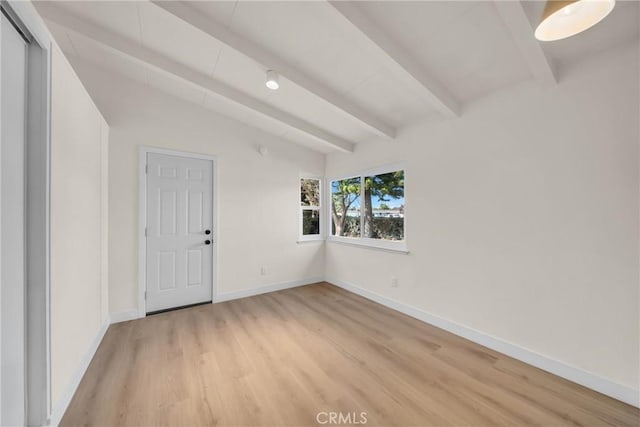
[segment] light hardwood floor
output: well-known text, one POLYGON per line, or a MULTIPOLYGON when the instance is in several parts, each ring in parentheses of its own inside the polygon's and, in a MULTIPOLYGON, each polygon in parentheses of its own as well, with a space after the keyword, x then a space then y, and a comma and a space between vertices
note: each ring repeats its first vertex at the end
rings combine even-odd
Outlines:
MULTIPOLYGON (((367 426, 512 426, 516 425, 571 426, 639 426, 639 410, 391 310, 326 283, 322 283, 259 296, 165 313, 110 326, 60 425, 67 426, 299 426, 319 425, 316 417, 319 412, 338 412, 354 421, 361 421, 360 412, 366 412, 367 426)), ((328 420, 329 414, 320 414, 319 422, 328 420)))

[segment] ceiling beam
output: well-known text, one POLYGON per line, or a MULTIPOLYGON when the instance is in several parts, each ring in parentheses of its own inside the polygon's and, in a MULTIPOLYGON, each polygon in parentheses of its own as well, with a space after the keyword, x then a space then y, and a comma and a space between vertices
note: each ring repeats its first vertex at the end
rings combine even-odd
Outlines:
POLYGON ((519 0, 508 1, 500 0, 494 0, 494 3, 500 16, 525 60, 530 71, 534 78, 543 86, 552 86, 556 84, 557 80, 552 62, 545 54, 541 46, 534 36, 534 31, 521 3, 519 0))
POLYGON ((389 67, 400 74, 410 76, 409 80, 420 93, 439 111, 447 117, 459 117, 461 108, 457 99, 450 93, 448 89, 430 75, 421 65, 393 40, 376 24, 363 14, 356 1, 328 1, 331 5, 373 44, 374 50, 389 67))
POLYGON ((205 33, 227 46, 239 52, 268 69, 272 69, 288 80, 319 97, 333 106, 349 117, 356 120, 379 136, 395 138, 397 132, 394 127, 356 105, 342 95, 302 72, 275 54, 219 24, 186 4, 179 1, 150 1, 155 5, 177 18, 205 33))
POLYGON ((120 36, 98 26, 90 24, 66 11, 64 11, 48 2, 42 2, 37 9, 43 17, 63 27, 69 31, 85 37, 97 43, 128 57, 138 63, 157 70, 179 79, 211 94, 223 97, 233 102, 304 133, 340 151, 347 152, 353 152, 355 145, 351 142, 330 133, 316 126, 240 91, 208 76, 183 65, 165 56, 159 54, 143 46, 136 42, 120 36))

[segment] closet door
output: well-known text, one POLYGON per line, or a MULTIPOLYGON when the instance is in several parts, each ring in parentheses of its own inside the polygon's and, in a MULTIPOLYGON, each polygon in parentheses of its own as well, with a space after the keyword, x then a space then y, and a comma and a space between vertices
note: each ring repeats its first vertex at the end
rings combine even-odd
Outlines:
POLYGON ((25 421, 25 308, 25 191, 26 97, 27 44, 6 16, 1 14, 1 101, 0 190, 0 322, 1 334, 0 351, 1 357, 0 380, 0 426, 24 425, 25 421))

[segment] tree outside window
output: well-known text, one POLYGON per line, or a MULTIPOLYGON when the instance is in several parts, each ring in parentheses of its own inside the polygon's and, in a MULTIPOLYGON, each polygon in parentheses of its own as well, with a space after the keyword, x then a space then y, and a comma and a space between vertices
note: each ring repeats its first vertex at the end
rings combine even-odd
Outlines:
POLYGON ((360 210, 359 201, 361 190, 361 178, 349 178, 331 182, 331 188, 332 204, 331 208, 332 220, 332 234, 337 236, 354 237, 360 237, 360 210))
POLYGON ((404 240, 404 170, 392 172, 364 177, 363 216, 363 237, 368 238, 390 240, 404 240))
POLYGON ((301 230, 301 239, 310 238, 321 238, 321 180, 314 178, 300 178, 300 198, 301 218, 300 222, 301 230))
POLYGON ((331 182, 331 204, 332 236, 399 241, 404 241, 404 170, 397 170, 390 172, 336 180, 331 182))

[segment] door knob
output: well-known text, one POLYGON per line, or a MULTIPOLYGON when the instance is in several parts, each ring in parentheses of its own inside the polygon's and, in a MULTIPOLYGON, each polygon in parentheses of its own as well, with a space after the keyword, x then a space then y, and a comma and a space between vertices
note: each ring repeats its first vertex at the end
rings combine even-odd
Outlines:
POLYGON ((205 229, 205 234, 208 235, 212 234, 211 233, 211 230, 207 229, 206 231, 205 229))
POLYGON ((208 240, 208 239, 204 241, 205 245, 209 245, 211 244, 211 240, 208 240))

